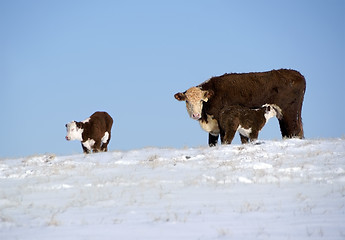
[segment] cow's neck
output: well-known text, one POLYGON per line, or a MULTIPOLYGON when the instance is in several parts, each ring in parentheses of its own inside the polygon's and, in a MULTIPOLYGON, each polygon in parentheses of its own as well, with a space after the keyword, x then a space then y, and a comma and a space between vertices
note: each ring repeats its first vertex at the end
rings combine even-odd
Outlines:
POLYGON ((199 121, 199 123, 202 129, 209 133, 213 135, 218 136, 220 132, 218 122, 212 115, 205 114, 199 121))

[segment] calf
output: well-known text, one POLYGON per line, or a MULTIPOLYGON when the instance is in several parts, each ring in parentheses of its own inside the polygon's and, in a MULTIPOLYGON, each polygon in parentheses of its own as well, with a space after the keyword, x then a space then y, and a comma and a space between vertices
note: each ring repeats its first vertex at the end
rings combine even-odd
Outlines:
POLYGON ((231 144, 231 143, 237 130, 240 135, 242 143, 247 143, 248 140, 253 141, 257 139, 259 132, 264 126, 269 119, 276 116, 278 119, 282 119, 282 114, 281 110, 277 105, 271 104, 264 104, 261 108, 253 109, 236 105, 221 109, 221 115, 220 113, 219 123, 220 135, 222 144, 231 144))
POLYGON ((111 130, 113 122, 112 117, 108 113, 104 112, 96 112, 85 120, 80 122, 73 121, 65 125, 67 131, 66 140, 70 141, 71 140, 77 140, 81 141, 82 148, 84 153, 90 153, 92 149, 94 153, 100 151, 107 152, 107 147, 111 138, 111 130))

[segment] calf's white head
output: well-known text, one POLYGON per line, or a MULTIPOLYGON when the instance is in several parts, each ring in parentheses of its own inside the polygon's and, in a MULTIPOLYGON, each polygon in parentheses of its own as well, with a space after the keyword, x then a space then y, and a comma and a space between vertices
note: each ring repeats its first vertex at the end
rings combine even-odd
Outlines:
POLYGON ((266 123, 270 118, 274 117, 278 117, 276 118, 281 119, 282 117, 282 111, 279 106, 278 106, 274 104, 265 104, 261 107, 265 108, 265 113, 264 115, 266 119, 266 123))
POLYGON ((182 93, 177 93, 173 96, 179 101, 185 101, 186 103, 187 112, 192 119, 199 120, 201 117, 203 107, 203 103, 208 101, 212 96, 213 95, 213 91, 203 90, 201 88, 197 87, 193 87, 182 93))
POLYGON ((82 134, 84 130, 81 127, 81 123, 73 121, 72 122, 65 124, 67 133, 65 138, 69 141, 72 140, 77 140, 82 141, 82 134))

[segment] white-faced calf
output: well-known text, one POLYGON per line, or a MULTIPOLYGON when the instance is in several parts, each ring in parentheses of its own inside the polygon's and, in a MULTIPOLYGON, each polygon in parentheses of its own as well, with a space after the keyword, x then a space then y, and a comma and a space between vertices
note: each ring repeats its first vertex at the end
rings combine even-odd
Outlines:
POLYGON ((231 143, 237 130, 240 135, 242 143, 247 143, 248 140, 253 141, 257 139, 259 132, 264 126, 269 119, 276 116, 278 119, 282 119, 282 114, 281 110, 277 105, 273 104, 266 104, 261 107, 256 109, 252 109, 244 107, 238 105, 232 106, 222 109, 220 114, 219 125, 221 140, 222 144, 231 144, 231 143))
POLYGON ((101 151, 106 152, 111 136, 111 130, 113 122, 112 117, 108 113, 104 112, 96 112, 85 120, 80 122, 73 121, 65 125, 67 131, 66 140, 70 141, 71 140, 77 140, 81 141, 82 148, 84 153, 91 153, 91 149, 94 152, 99 152, 101 151))

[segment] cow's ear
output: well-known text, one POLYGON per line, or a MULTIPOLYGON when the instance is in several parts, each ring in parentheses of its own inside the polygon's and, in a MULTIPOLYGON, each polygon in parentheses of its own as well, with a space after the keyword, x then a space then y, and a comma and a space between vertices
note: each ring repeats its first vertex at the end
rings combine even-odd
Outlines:
POLYGON ((205 90, 204 93, 204 101, 206 102, 214 95, 214 91, 212 90, 205 90))
POLYGON ((184 93, 178 92, 180 93, 177 93, 173 96, 179 101, 185 101, 186 99, 186 97, 184 93))

